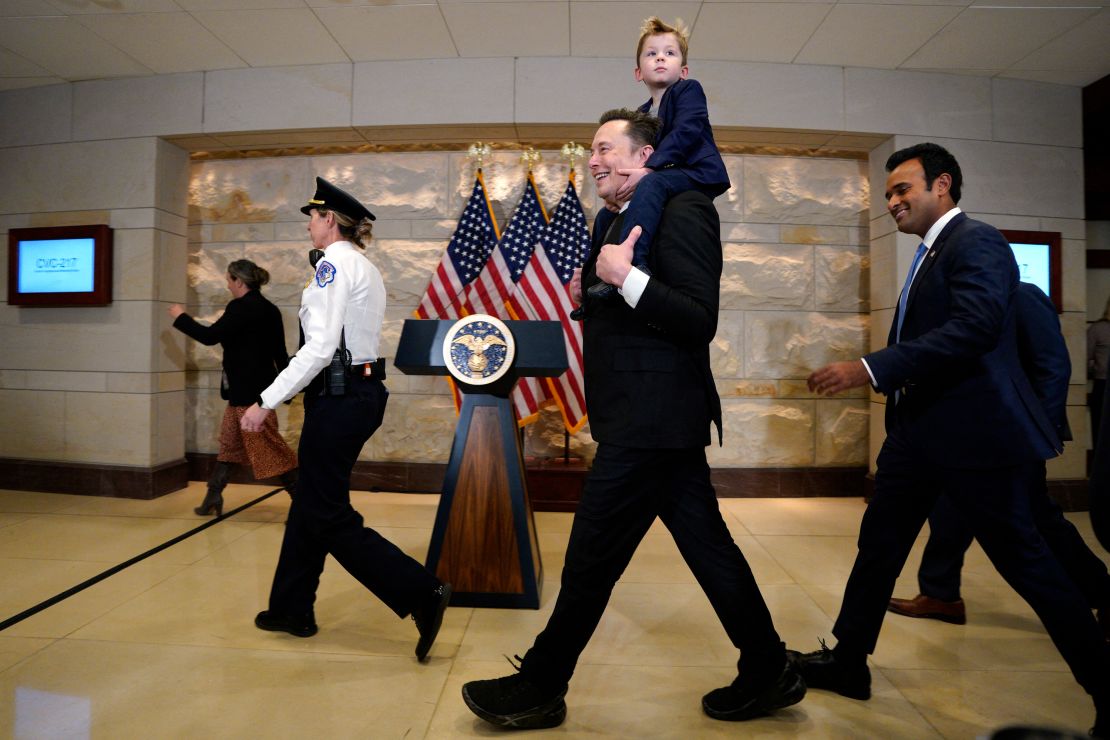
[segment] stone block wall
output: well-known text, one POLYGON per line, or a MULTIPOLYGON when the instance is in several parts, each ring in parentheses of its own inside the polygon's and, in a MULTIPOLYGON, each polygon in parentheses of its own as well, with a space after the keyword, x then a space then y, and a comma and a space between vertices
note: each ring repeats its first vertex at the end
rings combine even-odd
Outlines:
MULTIPOLYGON (((867 162, 862 160, 726 154, 733 188, 718 199, 724 249, 720 324, 710 352, 724 408, 725 444, 710 449, 710 463, 717 467, 864 466, 868 455, 868 398, 864 392, 834 399, 816 399, 804 388, 807 372, 831 360, 858 357, 868 348, 870 316, 867 162)), ((189 186, 188 310, 201 321, 215 321, 230 298, 223 279, 228 262, 249 257, 272 272, 272 282, 263 291, 283 311, 289 352, 296 350, 299 294, 308 275, 306 219, 298 210, 312 193, 315 174, 337 183, 367 203, 378 217, 368 255, 382 271, 389 295, 382 353, 392 358, 404 319, 410 318, 445 247, 473 184, 474 167, 462 152, 427 151, 193 161, 189 186)), ((384 424, 362 451, 363 460, 446 463, 456 416, 443 379, 404 376, 394 371, 387 380, 391 395, 384 424)), ((220 349, 187 343, 186 450, 213 453, 223 403, 218 396, 220 349)), ((484 177, 499 225, 504 229, 523 191, 525 174, 516 151, 497 151, 484 167, 484 177)), ((558 411, 552 407, 526 430, 526 454, 543 458, 563 455, 564 437, 558 411)), ((566 184, 567 166, 549 150, 534 173, 545 207, 552 213, 566 184)), ((284 436, 295 444, 303 415, 300 399, 278 411, 284 436)), ((588 218, 599 209, 593 184, 583 168, 576 181, 588 218)), ((570 454, 590 460, 595 448, 586 427, 570 440, 570 454)))

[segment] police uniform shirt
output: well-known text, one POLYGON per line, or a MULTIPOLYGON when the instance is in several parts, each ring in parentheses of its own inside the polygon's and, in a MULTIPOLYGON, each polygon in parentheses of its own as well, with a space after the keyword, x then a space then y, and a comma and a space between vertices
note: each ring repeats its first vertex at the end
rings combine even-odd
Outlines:
POLYGON ((305 341, 287 367, 261 395, 264 408, 272 409, 301 390, 330 363, 339 344, 342 330, 354 365, 371 362, 379 358, 379 345, 386 302, 385 286, 380 273, 370 260, 352 243, 341 240, 327 247, 302 295, 299 317, 305 341))

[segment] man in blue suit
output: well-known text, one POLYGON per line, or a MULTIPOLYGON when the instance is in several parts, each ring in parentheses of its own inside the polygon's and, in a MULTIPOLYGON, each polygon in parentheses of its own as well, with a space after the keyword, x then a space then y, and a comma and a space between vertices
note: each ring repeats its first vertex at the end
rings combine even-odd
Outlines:
POLYGON ((1007 582, 1032 606, 1078 681, 1094 699, 1097 713, 1094 734, 1110 733, 1110 651, 1081 593, 1046 546, 1033 521, 1028 487, 1045 459, 1058 455, 1063 445, 1020 365, 1016 332, 1017 266, 1007 241, 995 228, 967 217, 957 208, 963 176, 954 157, 937 144, 925 143, 895 152, 887 161, 886 201, 899 230, 922 238, 898 303, 887 347, 858 360, 834 363, 816 371, 807 379, 811 391, 826 395, 869 384, 886 396, 886 438, 878 455, 874 494, 861 523, 857 555, 833 631, 837 646, 805 654, 789 651, 808 685, 858 699, 870 698, 870 673, 865 659, 874 650, 894 585, 915 540, 939 496, 955 507, 1007 582))
MULTIPOLYGON (((1022 366, 1044 408, 1062 440, 1073 439, 1066 417, 1066 402, 1071 374, 1071 363, 1054 304, 1036 285, 1021 282, 1016 293, 1018 353, 1022 366)), ((955 507, 942 496, 929 518, 930 532, 918 572, 919 594, 912 599, 891 599, 887 610, 900 615, 963 624, 966 620, 965 604, 960 597, 960 578, 965 553, 974 537, 955 507)), ((1091 551, 1074 525, 1065 518, 1061 509, 1048 495, 1043 462, 1034 479, 1030 481, 1031 504, 1034 521, 1049 548, 1081 591, 1090 608, 1097 610, 1097 618, 1105 636, 1110 630, 1110 575, 1105 564, 1091 551)))

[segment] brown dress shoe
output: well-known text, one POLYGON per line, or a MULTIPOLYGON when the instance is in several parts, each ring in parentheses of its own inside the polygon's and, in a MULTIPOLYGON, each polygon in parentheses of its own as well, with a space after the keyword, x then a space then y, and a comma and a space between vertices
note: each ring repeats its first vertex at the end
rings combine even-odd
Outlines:
POLYGON ((954 601, 944 601, 927 596, 922 593, 911 599, 890 598, 887 611, 902 615, 917 618, 935 619, 943 622, 962 625, 966 623, 965 605, 962 599, 954 601))

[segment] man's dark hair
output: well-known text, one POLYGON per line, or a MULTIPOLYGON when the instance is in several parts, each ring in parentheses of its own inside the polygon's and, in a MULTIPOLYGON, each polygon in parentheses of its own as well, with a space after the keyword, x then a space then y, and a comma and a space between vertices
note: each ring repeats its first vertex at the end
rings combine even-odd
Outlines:
POLYGON ((661 122, 658 118, 637 110, 625 108, 608 110, 599 118, 599 124, 604 124, 611 121, 620 120, 627 122, 626 133, 637 147, 654 146, 658 134, 661 127, 661 122))
POLYGON ((884 167, 888 173, 905 162, 917 158, 922 164, 924 170, 926 185, 926 189, 931 191, 935 179, 940 175, 946 173, 951 176, 951 185, 949 191, 954 203, 958 203, 961 197, 962 175, 958 162, 948 151, 939 145, 929 142, 925 142, 897 151, 889 157, 884 167))

